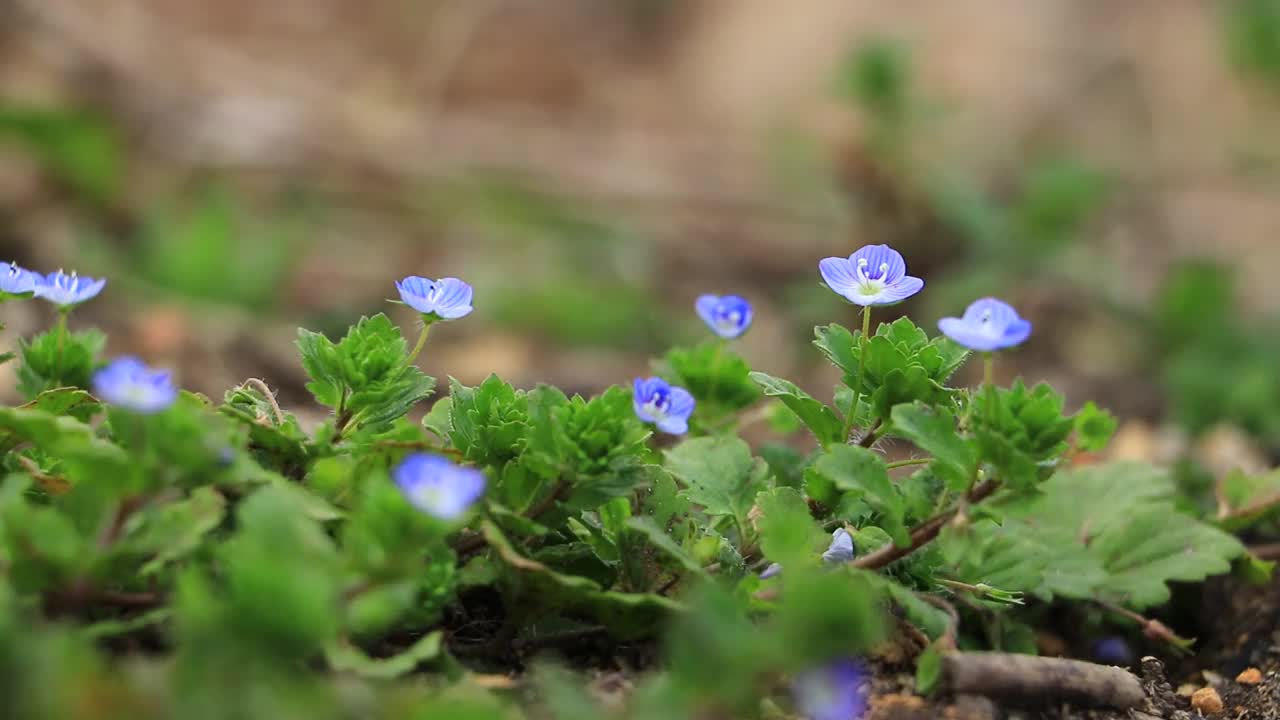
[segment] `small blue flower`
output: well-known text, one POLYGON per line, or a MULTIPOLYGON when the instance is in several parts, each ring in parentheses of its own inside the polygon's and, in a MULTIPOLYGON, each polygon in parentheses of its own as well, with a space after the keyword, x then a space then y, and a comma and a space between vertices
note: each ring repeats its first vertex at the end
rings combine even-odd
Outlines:
POLYGON ((33 293, 40 278, 37 274, 19 266, 15 263, 10 263, 8 267, 0 271, 0 292, 12 295, 24 295, 33 293))
POLYGON ((65 310, 87 301, 99 294, 106 284, 106 280, 79 276, 74 272, 68 274, 60 270, 43 277, 38 276, 34 289, 35 296, 43 298, 65 310))
POLYGON ((852 535, 845 528, 839 528, 833 532, 833 538, 828 549, 822 555, 823 561, 828 564, 839 564, 851 561, 855 558, 855 549, 852 535))
POLYGON ((919 292, 925 283, 919 278, 906 275, 906 264, 901 254, 886 245, 869 245, 859 249, 848 258, 830 257, 820 261, 819 268, 826 285, 852 303, 860 306, 885 305, 897 303, 919 292))
POLYGON ((657 376, 646 379, 637 378, 634 382, 634 410, 641 421, 653 423, 663 432, 674 435, 685 434, 688 430, 688 420, 695 407, 695 399, 686 389, 672 386, 657 376))
POLYGON ((793 681, 793 692, 800 714, 811 720, 860 720, 867 710, 869 675, 863 665, 853 660, 845 659, 832 662, 824 666, 800 674, 793 681))
POLYGON ((765 580, 779 575, 783 569, 782 565, 778 563, 771 563, 759 576, 759 580, 765 580))
POLYGON ((961 318, 950 317, 941 319, 938 324, 939 328, 948 338, 974 351, 990 352, 1015 346, 1027 339, 1032 329, 1031 323, 1020 318, 1015 310, 1007 304, 994 298, 984 298, 971 303, 961 318))
POLYGON ((1092 650, 1095 661, 1100 663, 1119 666, 1127 666, 1133 663, 1133 653, 1127 641, 1121 637, 1113 636, 1099 639, 1093 643, 1092 650))
POLYGON ((451 320, 463 317, 472 312, 473 289, 469 284, 457 278, 445 278, 435 281, 417 276, 409 276, 395 284, 404 303, 425 315, 435 315, 438 319, 451 320))
POLYGON ((718 296, 710 294, 704 294, 697 299, 695 306, 698 315, 719 337, 726 339, 734 339, 745 333, 752 321, 752 309, 750 303, 743 298, 735 295, 718 296))
MULTIPOLYGON (((845 528, 839 528, 833 532, 833 538, 828 548, 822 555, 823 562, 831 566, 852 561, 856 556, 854 543, 852 535, 845 528)), ((762 580, 776 576, 782 572, 783 568, 779 563, 772 563, 758 576, 762 580)))
POLYGON ((153 370, 136 357, 126 356, 116 359, 95 373, 92 380, 93 391, 96 396, 110 404, 141 414, 154 414, 171 406, 177 400, 178 392, 174 385, 169 371, 153 370))
POLYGON ((422 511, 443 520, 453 520, 467 511, 483 494, 486 482, 484 474, 473 468, 459 466, 441 456, 416 452, 406 457, 394 470, 394 480, 410 504, 422 511))

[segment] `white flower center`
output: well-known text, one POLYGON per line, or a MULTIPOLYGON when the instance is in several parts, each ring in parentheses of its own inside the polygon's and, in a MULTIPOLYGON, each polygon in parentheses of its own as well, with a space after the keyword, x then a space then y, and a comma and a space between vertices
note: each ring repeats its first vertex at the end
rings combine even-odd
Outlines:
POLYGON ((889 263, 882 263, 874 277, 868 271, 869 261, 865 258, 860 258, 858 262, 857 275, 859 293, 866 296, 875 296, 883 292, 887 286, 887 279, 889 267, 889 263))

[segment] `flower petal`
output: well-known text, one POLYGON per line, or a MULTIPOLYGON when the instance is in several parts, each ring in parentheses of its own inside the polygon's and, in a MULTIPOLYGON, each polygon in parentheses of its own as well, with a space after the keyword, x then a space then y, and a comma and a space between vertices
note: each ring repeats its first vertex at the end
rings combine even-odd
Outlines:
POLYGON ((910 276, 904 276, 888 286, 876 296, 875 305, 886 305, 900 302, 917 293, 923 288, 924 283, 922 279, 910 276))
POLYGON ((1002 338, 1003 347, 1007 348, 1015 346, 1025 341, 1031 333, 1032 329, 1032 325, 1029 321, 1018 319, 1009 324, 1006 328, 1002 338))
POLYGON ((691 415, 695 407, 695 399, 688 391, 683 388, 671 386, 670 391, 670 403, 668 414, 672 416, 680 416, 686 418, 691 415))
POLYGON ((982 352, 992 352, 1003 347, 1000 337, 982 331, 981 327, 958 318, 944 318, 939 321, 938 325, 941 332, 953 341, 971 350, 982 352))
POLYGON ((421 313, 427 314, 435 311, 435 304, 430 300, 429 296, 434 284, 431 280, 418 276, 409 276, 395 284, 404 303, 421 313))
POLYGON ((782 565, 775 563, 771 563, 764 571, 760 573, 759 578, 761 580, 769 579, 776 576, 781 573, 783 569, 782 565))
POLYGON ((894 284, 906 274, 906 264, 901 254, 886 244, 864 246, 853 253, 849 259, 850 268, 855 272, 861 260, 866 260, 866 272, 869 277, 880 278, 890 285, 894 284), (888 267, 882 275, 880 267, 888 267))
POLYGON ((663 432, 674 435, 681 435, 688 432, 688 422, 687 417, 672 416, 668 416, 657 420, 656 424, 657 428, 663 432))
POLYGON ((819 269, 824 281, 829 288, 837 293, 850 299, 850 295, 855 295, 858 282, 847 259, 836 257, 830 257, 819 261, 819 269))
POLYGON ((855 558, 855 549, 853 539, 850 533, 842 527, 833 532, 833 539, 827 551, 823 553, 822 558, 824 562, 834 564, 848 562, 855 558))
POLYGON ((470 285, 458 278, 449 277, 441 279, 435 284, 438 294, 435 304, 435 313, 444 319, 456 319, 464 316, 472 312, 472 304, 473 290, 470 285))
POLYGON ((705 294, 698 297, 695 303, 695 310, 702 321, 714 330, 717 329, 715 314, 721 300, 721 297, 711 294, 705 294))

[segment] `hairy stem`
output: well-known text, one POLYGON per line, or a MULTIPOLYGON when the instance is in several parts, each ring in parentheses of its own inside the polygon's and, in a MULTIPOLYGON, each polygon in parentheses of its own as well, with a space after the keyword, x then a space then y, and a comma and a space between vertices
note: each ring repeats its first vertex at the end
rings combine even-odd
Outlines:
POLYGON ((57 359, 55 368, 56 378, 59 385, 64 384, 62 377, 67 332, 68 332, 67 324, 69 311, 60 309, 58 312, 57 331, 57 359))
POLYGON ((891 543, 857 559, 850 563, 855 567, 866 569, 880 569, 912 554, 935 539, 939 533, 957 514, 964 503, 977 503, 993 494, 1000 486, 999 480, 989 479, 974 486, 956 506, 925 521, 911 531, 909 546, 901 547, 891 543))
MULTIPOLYGON (((842 433, 843 442, 847 442, 852 429, 859 401, 861 397, 861 386, 865 363, 866 350, 871 322, 871 305, 863 306, 862 317, 862 333, 859 339, 859 358, 857 372, 855 376, 854 390, 848 411, 846 415, 842 433)), ((868 436, 875 434, 869 431, 868 436)))
POLYGON ((891 462, 886 464, 886 468, 891 470, 898 468, 914 466, 927 464, 933 461, 933 457, 927 457, 925 458, 915 458, 891 462))
POLYGON ((424 321, 424 325, 417 341, 414 347, 404 363, 404 367, 408 367, 414 363, 424 347, 429 334, 432 323, 424 321))

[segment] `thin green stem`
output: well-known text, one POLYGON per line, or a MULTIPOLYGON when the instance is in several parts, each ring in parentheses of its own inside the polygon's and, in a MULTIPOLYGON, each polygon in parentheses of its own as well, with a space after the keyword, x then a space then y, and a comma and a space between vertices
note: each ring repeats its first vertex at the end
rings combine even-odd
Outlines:
POLYGON ((863 306, 862 317, 862 333, 860 337, 859 359, 857 372, 855 376, 854 391, 845 420, 842 433, 843 441, 847 442, 852 429, 861 394, 860 393, 871 321, 871 305, 863 306))
POLYGON ((922 465, 930 463, 934 460, 931 456, 927 458, 915 458, 891 462, 886 464, 886 468, 891 470, 898 468, 922 465))
POLYGON ((430 328, 433 323, 425 321, 423 327, 416 344, 404 363, 405 367, 412 365, 414 363, 424 347, 429 334, 430 328))
POLYGON ((58 332, 57 345, 57 359, 55 368, 56 372, 57 380, 60 385, 64 384, 62 377, 67 331, 68 333, 67 321, 70 310, 60 309, 58 313, 57 332, 58 332))
POLYGON ((720 339, 716 341, 715 353, 712 360, 711 369, 711 378, 706 393, 706 402, 713 405, 715 398, 715 392, 718 385, 720 365, 723 352, 728 342, 726 339, 720 339))
POLYGON ((984 375, 983 382, 984 387, 992 387, 994 384, 994 361, 995 355, 991 351, 983 354, 984 375))

